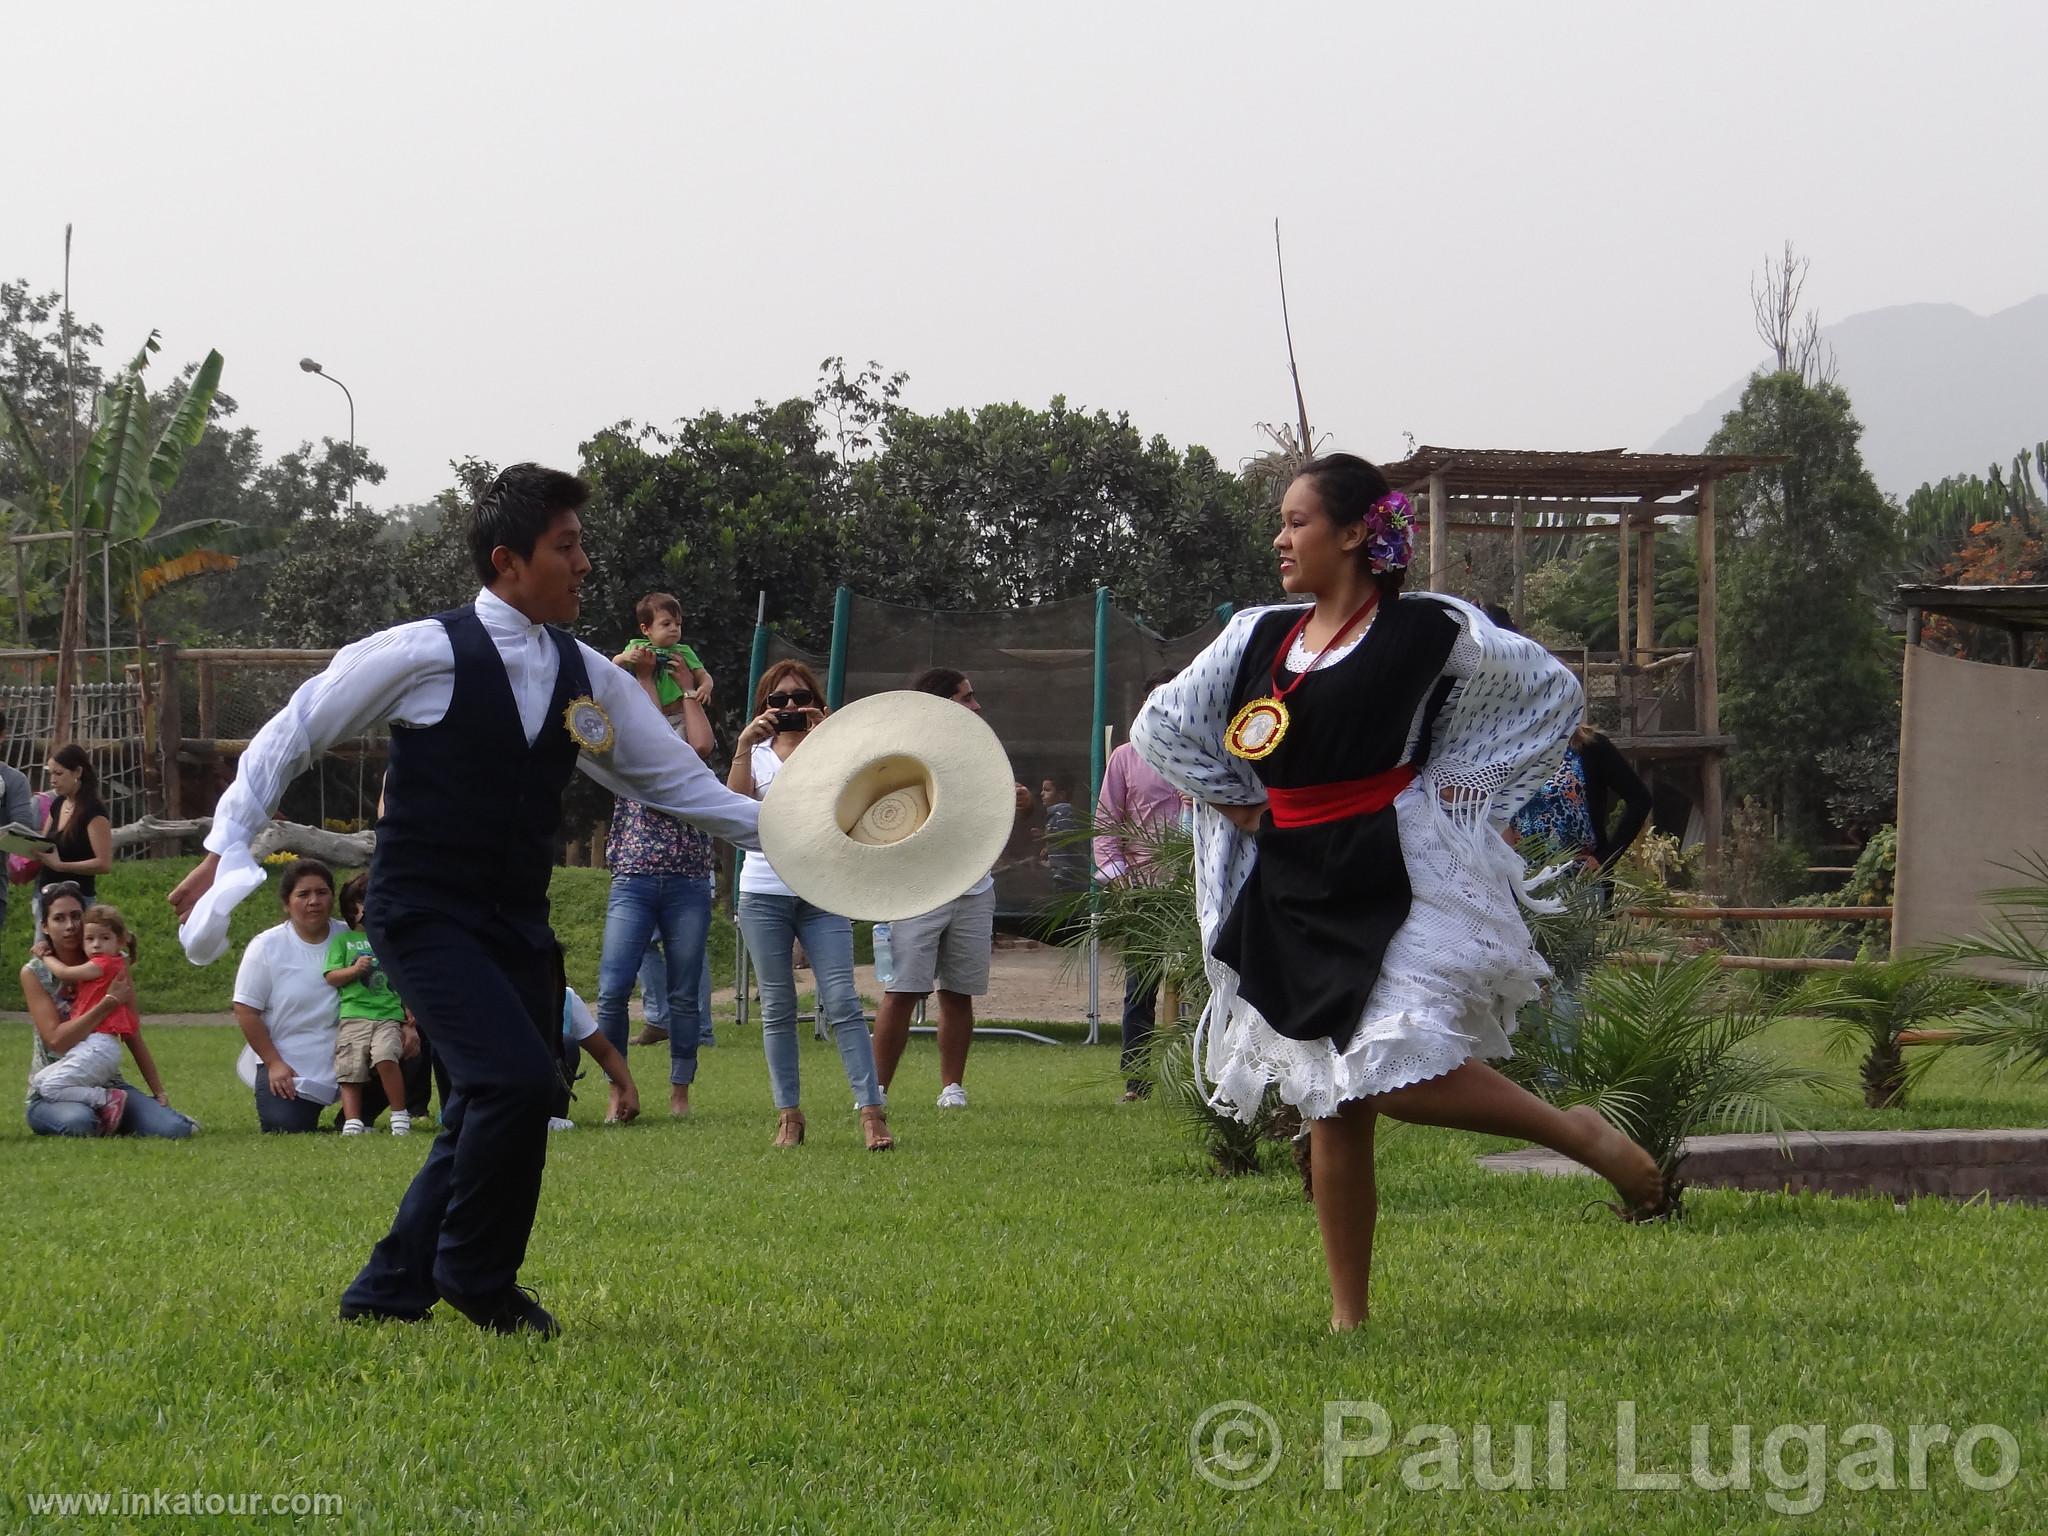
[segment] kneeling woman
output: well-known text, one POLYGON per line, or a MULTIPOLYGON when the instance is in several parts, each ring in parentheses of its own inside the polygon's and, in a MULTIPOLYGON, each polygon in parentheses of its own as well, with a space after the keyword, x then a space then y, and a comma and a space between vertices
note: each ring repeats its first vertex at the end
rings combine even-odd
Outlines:
POLYGON ((1654 1160, 1589 1107, 1560 1112, 1485 1064, 1510 1054, 1515 1015, 1547 976, 1516 905, 1522 865, 1497 832, 1553 771, 1582 707, 1577 680, 1546 651, 1453 599, 1399 593, 1413 544, 1407 503, 1366 460, 1335 453, 1309 462, 1285 493, 1275 545, 1283 588, 1313 605, 1243 611, 1179 677, 1153 692, 1132 730, 1137 748, 1165 778, 1197 799, 1198 902, 1213 994, 1198 1036, 1217 1106, 1250 1120, 1270 1084, 1309 1122, 1315 1200, 1333 1296, 1332 1328, 1353 1328, 1365 1318, 1376 1206, 1372 1136, 1377 1115, 1534 1141, 1574 1157, 1614 1183, 1635 1215, 1649 1214, 1661 1191, 1654 1160))

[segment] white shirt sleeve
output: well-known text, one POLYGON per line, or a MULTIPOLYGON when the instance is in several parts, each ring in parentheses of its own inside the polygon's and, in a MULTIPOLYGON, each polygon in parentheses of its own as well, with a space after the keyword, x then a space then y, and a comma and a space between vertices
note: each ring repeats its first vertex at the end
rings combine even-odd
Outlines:
POLYGON ((341 649, 325 670, 298 687, 281 711, 263 726, 242 755, 235 778, 220 798, 204 848, 219 855, 248 845, 268 823, 289 784, 333 744, 364 733, 384 720, 427 726, 443 718, 452 694, 453 652, 444 626, 432 619, 412 622, 375 634, 341 649))
POLYGON ((584 773, 607 790, 653 807, 750 851, 758 851, 758 801, 730 792, 663 717, 635 676, 578 642, 595 697, 612 721, 615 737, 612 749, 603 755, 582 754, 578 764, 584 773))
POLYGON ((232 1001, 261 1013, 269 1007, 272 969, 268 953, 270 934, 266 931, 252 939, 243 953, 233 988, 232 1001))
POLYGON ((589 1007, 572 988, 565 991, 565 1032, 571 1040, 579 1044, 600 1032, 597 1023, 589 1007))

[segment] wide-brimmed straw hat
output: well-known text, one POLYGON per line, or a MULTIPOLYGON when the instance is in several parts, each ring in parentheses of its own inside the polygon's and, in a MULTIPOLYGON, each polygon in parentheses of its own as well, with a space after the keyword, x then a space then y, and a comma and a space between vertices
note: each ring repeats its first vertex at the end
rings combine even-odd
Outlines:
POLYGON ((960 896, 987 875, 1011 834, 1014 821, 1014 776, 1000 740, 973 710, 933 694, 899 690, 864 698, 828 716, 781 768, 764 797, 760 818, 761 847, 778 876, 801 898, 824 910, 860 920, 893 921, 933 911, 960 896))

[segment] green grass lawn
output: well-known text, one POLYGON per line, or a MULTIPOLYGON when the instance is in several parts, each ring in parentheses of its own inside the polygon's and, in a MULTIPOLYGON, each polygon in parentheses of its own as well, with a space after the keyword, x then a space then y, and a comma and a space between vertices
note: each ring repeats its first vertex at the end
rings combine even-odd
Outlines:
MULTIPOLYGON (((1471 1160, 1498 1142, 1408 1127, 1383 1134, 1375 1318, 1361 1334, 1332 1338, 1313 1220, 1290 1177, 1221 1181, 1201 1173, 1159 1106, 1118 1106, 1114 1051, 983 1043, 973 1058, 968 1112, 937 1112, 932 1046, 916 1040, 899 1081, 895 1154, 863 1155, 834 1055, 805 1041, 810 1144, 778 1154, 757 1037, 726 1031, 705 1060, 693 1119, 604 1129, 586 1090, 576 1131, 556 1137, 526 1274, 567 1328, 553 1344, 485 1337, 453 1314, 414 1328, 344 1328, 333 1304, 427 1149, 427 1139, 262 1138, 230 1068, 238 1038, 212 1027, 159 1030, 152 1042, 176 1101, 206 1122, 191 1143, 41 1141, 0 1120, 8 1231, 0 1249, 1 1529, 68 1528, 27 1514, 29 1495, 87 1489, 340 1494, 341 1514, 302 1524, 344 1531, 1229 1531, 2018 1531, 2039 1525, 2048 1432, 2040 1278, 2048 1269, 2048 1211, 1694 1192, 1684 1224, 1643 1230, 1584 1216, 1594 1183, 1491 1175, 1471 1160), (1877 1423, 1897 1437, 1902 1481, 1909 1425, 2001 1425, 2017 1439, 2021 1470, 2003 1491, 1972 1492, 1937 1449, 1923 1490, 1851 1491, 1834 1476, 1851 1425, 1877 1423), (1691 1424, 1711 1425, 1713 1465, 1725 1464, 1735 1425, 1754 1426, 1754 1487, 1718 1492, 1617 1489, 1617 1403, 1636 1403, 1640 1466, 1684 1472, 1691 1424), (1256 1403, 1279 1430, 1279 1460, 1261 1486, 1226 1492, 1192 1471, 1189 1435, 1210 1404, 1256 1403), (1764 1436, 1784 1423, 1826 1426, 1824 1502, 1804 1517, 1776 1512, 1768 1469, 1799 1482, 1800 1445, 1766 1459, 1764 1436), (1327 1400, 1377 1402, 1394 1430, 1390 1450, 1341 1463, 1327 1488, 1320 1441, 1327 1400), (1464 1488, 1408 1487, 1402 1433, 1425 1424, 1456 1428, 1464 1488), (1474 1425, 1489 1425, 1504 1469, 1517 1424, 1534 1426, 1534 1489, 1487 1492, 1475 1481, 1474 1425), (1544 1439, 1553 1401, 1566 1412, 1565 1487, 1547 1486, 1544 1439)), ((1981 1102, 1944 1074, 1912 1121, 2043 1120, 2048 1094, 2011 1088, 1981 1102)), ((660 1104, 666 1055, 633 1053, 650 1108, 660 1104)), ((118 1515, 71 1522, 75 1530, 188 1528, 118 1515)), ((26 1029, 8 1025, 12 1060, 26 1062, 26 1029)))
MULTIPOLYGON (((228 1012, 235 969, 244 944, 257 933, 284 919, 277 893, 278 868, 271 868, 267 888, 250 894, 231 915, 229 952, 209 968, 196 968, 184 963, 166 897, 194 864, 194 859, 121 861, 98 884, 98 898, 118 906, 137 933, 143 960, 136 973, 145 1013, 228 1012)), ((558 868, 550 885, 554 927, 564 948, 570 984, 594 1001, 609 884, 607 871, 587 868, 558 868)), ((17 886, 9 902, 0 950, 11 956, 25 955, 31 941, 28 890, 17 886)), ((715 913, 710 933, 715 986, 731 986, 736 929, 722 913, 715 913)), ((857 961, 872 961, 870 924, 856 924, 857 961)), ((0 1007, 19 1008, 11 997, 0 1007)), ((344 882, 354 871, 340 871, 344 882)))

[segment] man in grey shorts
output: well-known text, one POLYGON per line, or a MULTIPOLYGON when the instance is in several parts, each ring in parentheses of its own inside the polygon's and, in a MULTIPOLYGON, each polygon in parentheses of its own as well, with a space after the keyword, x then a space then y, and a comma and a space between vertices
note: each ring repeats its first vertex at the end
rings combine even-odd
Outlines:
MULTIPOLYGON (((934 990, 938 992, 937 1035, 942 1086, 937 1102, 940 1108, 966 1108, 967 1099, 962 1082, 974 1026, 973 999, 988 991, 995 910, 994 878, 992 872, 959 898, 931 912, 889 925, 893 973, 875 1022, 873 1042, 879 1083, 887 1091, 907 1044, 912 1014, 918 1002, 934 990)), ((952 669, 932 668, 913 681, 913 689, 950 699, 980 713, 971 679, 952 669)), ((1015 789, 1018 814, 1028 814, 1033 804, 1029 791, 1020 784, 1015 789)))

